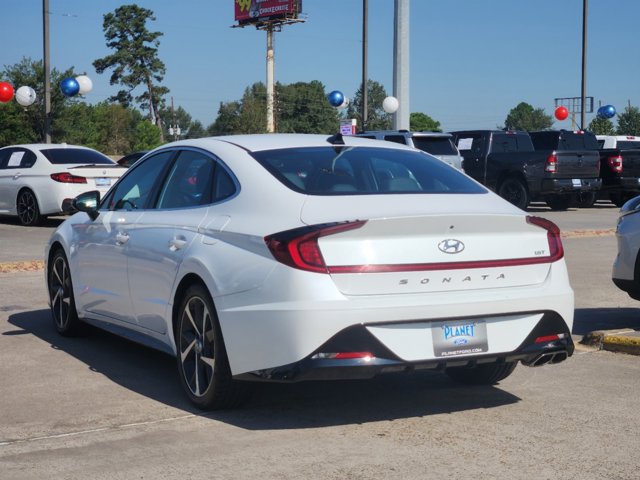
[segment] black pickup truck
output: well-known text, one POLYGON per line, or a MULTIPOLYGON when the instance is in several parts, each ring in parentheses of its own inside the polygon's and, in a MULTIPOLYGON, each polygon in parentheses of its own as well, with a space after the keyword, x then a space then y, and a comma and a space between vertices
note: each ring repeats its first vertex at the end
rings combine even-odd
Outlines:
POLYGON ((578 192, 598 191, 601 185, 599 174, 599 152, 592 151, 536 150, 528 133, 496 130, 451 131, 460 152, 464 159, 463 168, 466 173, 518 207, 525 209, 532 200, 544 200, 553 210, 565 210, 570 206, 578 192))
POLYGON ((640 137, 630 136, 605 136, 597 135, 600 158, 600 176, 602 180, 602 197, 610 199, 616 206, 620 207, 629 199, 640 194, 640 137))
MULTIPOLYGON (((599 179, 601 188, 602 184, 600 154, 597 150, 598 148, 598 143, 594 134, 590 132, 580 130, 576 131, 566 130, 543 130, 545 131, 529 132, 535 149, 543 153, 572 158, 582 165, 596 166, 597 173, 596 175, 599 179), (594 157, 597 161, 594 165, 593 161, 594 157), (595 158, 593 153, 599 154, 595 158)), ((599 193, 597 190, 589 189, 579 189, 574 195, 566 197, 565 201, 569 203, 573 202, 580 207, 590 207, 594 204, 599 193)))

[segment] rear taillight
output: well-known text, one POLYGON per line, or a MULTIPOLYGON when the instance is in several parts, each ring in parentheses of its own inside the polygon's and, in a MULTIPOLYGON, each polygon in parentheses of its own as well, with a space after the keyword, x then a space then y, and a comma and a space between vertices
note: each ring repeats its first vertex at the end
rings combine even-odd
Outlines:
POLYGON ((552 173, 556 173, 557 171, 557 157, 554 152, 554 154, 549 155, 546 160, 545 168, 545 172, 552 173))
POLYGON ((614 173, 621 173, 623 170, 623 157, 620 155, 616 156, 611 156, 607 158, 607 161, 610 168, 614 173))
POLYGON ((531 262, 534 263, 543 263, 556 261, 562 258, 564 254, 563 247, 560 235, 560 228, 552 222, 544 218, 533 216, 526 216, 527 223, 540 227, 547 230, 547 237, 549 248, 549 255, 542 256, 540 262, 531 262))
POLYGON ((367 222, 361 221, 343 223, 325 224, 299 228, 275 234, 265 237, 265 242, 275 259, 284 264, 302 270, 320 273, 329 273, 318 243, 320 237, 331 235, 362 227, 367 222))
POLYGON ((55 173, 50 175, 51 178, 56 181, 62 183, 86 184, 88 180, 84 177, 74 175, 67 172, 62 172, 60 173, 55 173))

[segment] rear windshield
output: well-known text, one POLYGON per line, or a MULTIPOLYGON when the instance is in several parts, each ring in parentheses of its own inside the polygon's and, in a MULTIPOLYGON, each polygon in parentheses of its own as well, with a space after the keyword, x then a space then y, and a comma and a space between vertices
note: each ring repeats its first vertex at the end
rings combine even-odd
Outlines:
POLYGON ((42 149, 41 151, 51 164, 57 165, 66 164, 70 164, 91 165, 96 164, 113 165, 116 163, 101 153, 94 150, 75 148, 51 148, 49 149, 42 149))
POLYGON ((640 149, 640 141, 618 141, 616 144, 617 148, 623 150, 636 149, 640 149))
POLYGON ((589 133, 559 132, 536 132, 531 134, 531 138, 535 146, 536 150, 560 150, 569 151, 592 150, 598 150, 600 147, 595 135, 589 133))
POLYGON ((417 148, 433 155, 458 155, 458 153, 451 138, 447 137, 428 137, 414 136, 412 138, 415 148, 417 148))
POLYGON ((280 181, 293 190, 312 195, 354 195, 416 193, 431 193, 472 194, 487 193, 486 189, 479 185, 463 174, 440 161, 421 152, 415 151, 384 148, 340 146, 314 147, 292 148, 254 152, 253 157, 280 181))

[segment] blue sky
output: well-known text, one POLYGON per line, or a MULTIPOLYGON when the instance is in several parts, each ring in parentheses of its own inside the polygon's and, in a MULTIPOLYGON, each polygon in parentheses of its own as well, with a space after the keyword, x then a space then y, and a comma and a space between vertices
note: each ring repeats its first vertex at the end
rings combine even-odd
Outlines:
MULTIPOLYGON (((523 100, 553 115, 555 97, 580 97, 581 63, 582 0, 410 0, 410 111, 426 113, 441 122, 444 129, 492 128, 503 124, 508 111, 523 100)), ((148 28, 164 32, 158 54, 168 67, 164 83, 171 91, 176 106, 181 106, 206 126, 216 119, 219 103, 240 99, 245 88, 257 81, 265 81, 266 34, 253 28, 230 28, 234 23, 233 0, 139 0, 137 4, 154 11, 157 19, 148 28)), ((362 0, 302 0, 306 23, 286 27, 275 36, 276 58, 276 80, 283 83, 320 80, 328 91, 338 89, 351 98, 361 82, 362 0)), ((640 68, 637 26, 640 10, 639 0, 589 0, 587 94, 603 104, 613 104, 621 113, 630 101, 632 106, 640 106, 640 68)), ((51 65, 61 70, 73 66, 78 73, 86 72, 94 82, 94 90, 85 97, 91 103, 105 100, 118 89, 109 85, 109 73, 98 75, 92 67, 93 60, 108 54, 102 29, 103 15, 128 2, 113 0, 50 0, 51 65)), ((0 17, 0 65, 13 65, 24 56, 42 59, 42 0, 3 1, 3 13, 0 17)), ((394 0, 369 0, 369 77, 383 84, 390 95, 393 90, 392 76, 394 0)), ((556 122, 557 128, 570 128, 570 121, 556 122)))

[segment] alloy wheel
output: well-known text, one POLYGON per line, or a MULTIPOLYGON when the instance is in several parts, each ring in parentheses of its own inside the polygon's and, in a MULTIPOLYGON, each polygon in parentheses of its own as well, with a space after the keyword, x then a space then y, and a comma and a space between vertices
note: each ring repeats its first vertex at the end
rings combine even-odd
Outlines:
POLYGON ((19 195, 17 206, 17 213, 20 220, 23 225, 32 225, 35 223, 38 213, 38 208, 36 199, 32 192, 26 190, 19 195))
POLYGON ((55 257, 50 273, 49 284, 49 291, 51 303, 51 307, 55 323, 59 330, 65 330, 68 326, 72 311, 72 292, 71 281, 68 266, 64 257, 60 255, 55 257))
POLYGON ((180 364, 185 382, 191 393, 196 397, 201 397, 207 392, 213 382, 215 367, 214 334, 214 322, 210 312, 204 300, 198 296, 192 296, 186 304, 181 314, 179 336, 179 352, 180 364))

